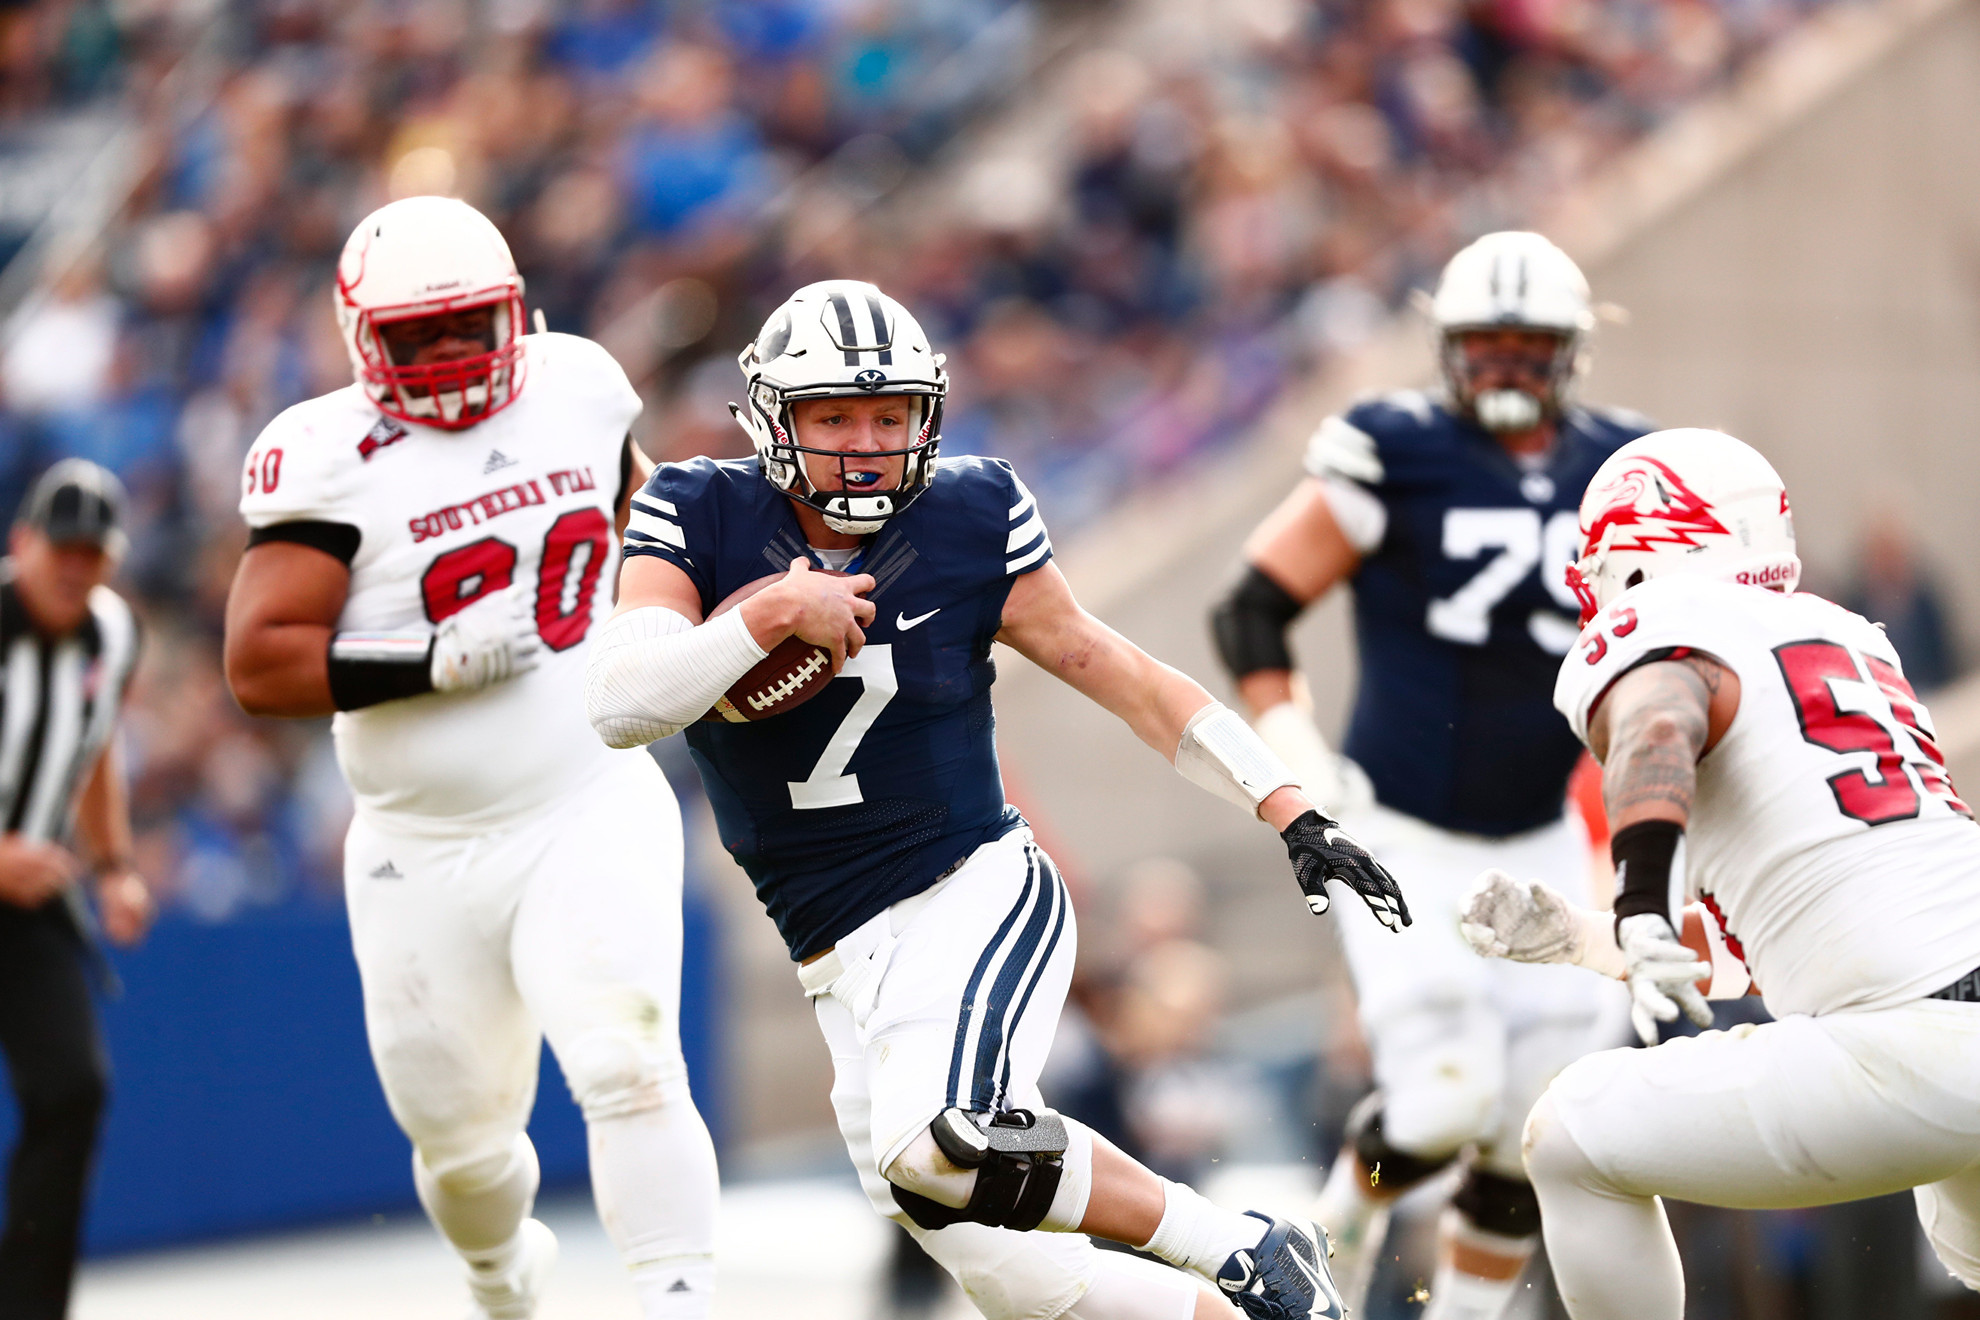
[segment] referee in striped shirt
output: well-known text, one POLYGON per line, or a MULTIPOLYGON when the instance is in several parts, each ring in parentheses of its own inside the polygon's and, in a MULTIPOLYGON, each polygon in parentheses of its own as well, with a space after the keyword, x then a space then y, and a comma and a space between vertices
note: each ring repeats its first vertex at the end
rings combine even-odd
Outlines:
POLYGON ((112 731, 137 654, 137 628, 129 606, 104 584, 123 550, 121 485, 109 471, 83 460, 66 460, 50 468, 31 489, 10 532, 8 558, 0 561, 0 957, 0 1039, 22 1120, 8 1175, 6 1224, 0 1234, 0 1316, 8 1320, 59 1320, 65 1314, 74 1270, 86 1183, 108 1085, 108 1068, 92 1002, 91 920, 77 882, 93 873, 102 930, 123 945, 141 938, 153 914, 148 888, 133 867, 131 827, 112 731))

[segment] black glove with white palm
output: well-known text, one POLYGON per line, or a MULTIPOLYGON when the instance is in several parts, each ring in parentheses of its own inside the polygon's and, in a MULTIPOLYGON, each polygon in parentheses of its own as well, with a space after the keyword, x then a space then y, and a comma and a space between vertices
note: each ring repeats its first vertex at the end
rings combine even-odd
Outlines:
POLYGON ((1393 932, 1413 923, 1406 903, 1394 878, 1364 847, 1333 820, 1313 809, 1297 817, 1282 831, 1297 882, 1312 913, 1324 914, 1332 904, 1325 883, 1335 881, 1345 884, 1362 898, 1378 921, 1393 932))

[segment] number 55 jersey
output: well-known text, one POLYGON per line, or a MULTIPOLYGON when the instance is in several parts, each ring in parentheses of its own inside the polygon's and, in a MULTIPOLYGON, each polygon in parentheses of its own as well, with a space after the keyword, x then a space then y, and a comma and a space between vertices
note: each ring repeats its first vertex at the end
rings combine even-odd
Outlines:
POLYGON ((1901 661, 1877 625, 1818 597, 1675 574, 1646 581, 1621 595, 1585 628, 1560 669, 1555 702, 1584 741, 1596 705, 1613 681, 1638 664, 1693 652, 1711 656, 1739 677, 1738 712, 1720 742, 1701 759, 1683 861, 1686 891, 1712 911, 1777 1016, 1889 1007, 1937 992, 1980 964, 1980 828, 1948 778, 1929 715, 1902 674, 1901 661))
POLYGON ((607 351, 585 338, 545 333, 524 338, 526 386, 512 405, 465 431, 449 432, 385 418, 356 384, 299 404, 277 416, 256 441, 245 464, 241 507, 253 543, 270 539, 301 540, 342 558, 352 573, 337 631, 392 635, 408 648, 423 646, 441 621, 488 593, 519 584, 532 593, 541 645, 535 670, 476 692, 416 696, 337 715, 333 727, 339 760, 361 810, 405 830, 474 830, 505 823, 552 803, 611 762, 584 715, 582 692, 586 637, 611 608, 616 570, 614 514, 626 478, 626 430, 642 404, 607 351))

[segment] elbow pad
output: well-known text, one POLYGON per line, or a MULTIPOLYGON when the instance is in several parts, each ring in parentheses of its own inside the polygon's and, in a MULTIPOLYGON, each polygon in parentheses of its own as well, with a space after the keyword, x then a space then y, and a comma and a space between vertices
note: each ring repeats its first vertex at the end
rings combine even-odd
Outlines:
POLYGON ((738 608, 698 626, 672 609, 652 605, 613 617, 598 633, 589 655, 585 680, 586 716, 601 738, 613 748, 635 748, 668 736, 702 717, 720 696, 767 653, 755 642, 738 608))
POLYGON ((1211 614, 1212 633, 1220 659, 1235 679, 1262 670, 1290 670, 1294 665, 1285 634, 1288 627, 1305 606, 1256 566, 1248 564, 1241 578, 1211 614))

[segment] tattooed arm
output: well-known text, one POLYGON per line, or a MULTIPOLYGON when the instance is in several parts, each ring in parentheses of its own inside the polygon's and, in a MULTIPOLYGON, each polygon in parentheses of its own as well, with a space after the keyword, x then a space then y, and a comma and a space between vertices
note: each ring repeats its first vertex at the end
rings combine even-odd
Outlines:
POLYGON ((1618 678, 1600 700, 1589 726, 1591 751, 1602 761, 1605 805, 1613 831, 1610 850, 1616 865, 1615 933, 1632 999, 1632 1021, 1646 1045, 1659 1040, 1658 1023, 1674 1021, 1680 1012, 1702 1028, 1714 1020, 1698 985, 1713 969, 1681 940, 1685 883, 1678 860, 1695 797, 1698 760, 1721 739, 1738 708, 1738 676, 1711 657, 1687 654, 1641 665, 1618 678))
POLYGON ((1696 763, 1721 740, 1738 709, 1741 688, 1736 674, 1709 656, 1695 654, 1641 665, 1620 677, 1600 700, 1590 722, 1588 743, 1603 767, 1604 802, 1612 832, 1651 819, 1683 825, 1689 820, 1696 784, 1696 763))

